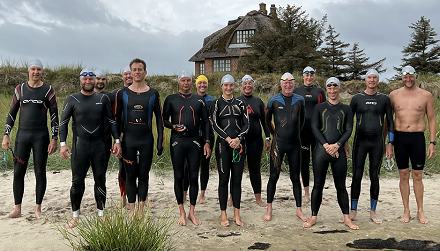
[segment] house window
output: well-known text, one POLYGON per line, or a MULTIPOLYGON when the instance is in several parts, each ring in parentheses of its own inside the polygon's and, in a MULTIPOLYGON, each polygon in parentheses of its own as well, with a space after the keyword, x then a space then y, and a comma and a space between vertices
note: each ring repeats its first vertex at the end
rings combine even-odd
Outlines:
POLYGON ((230 72, 231 64, 231 60, 229 59, 222 59, 220 60, 214 60, 214 67, 213 71, 216 72, 230 72))
POLYGON ((254 34, 254 30, 238 30, 237 33, 237 43, 241 44, 242 43, 247 43, 249 37, 253 35, 254 34))
POLYGON ((200 75, 205 74, 205 63, 199 63, 199 73, 202 74, 200 75))

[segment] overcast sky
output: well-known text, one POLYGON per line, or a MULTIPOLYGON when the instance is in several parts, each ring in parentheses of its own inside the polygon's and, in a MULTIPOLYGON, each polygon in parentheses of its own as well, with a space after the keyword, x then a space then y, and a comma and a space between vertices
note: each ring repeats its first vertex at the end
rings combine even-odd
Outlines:
MULTIPOLYGON (((260 1, 242 0, 225 0, 221 1, 203 0, 104 0, 46 0, 34 1, 0 0, 0 59, 14 62, 29 61, 38 57, 45 65, 75 64, 80 63, 84 66, 103 69, 113 73, 119 73, 133 58, 138 57, 146 60, 148 74, 173 74, 185 69, 194 73, 194 63, 188 62, 189 58, 201 48, 205 37, 227 25, 228 21, 244 15, 251 10, 258 10, 260 1)), ((387 57, 384 66, 389 70, 380 78, 390 77, 396 74, 392 67, 400 65, 402 56, 401 49, 409 43, 412 30, 408 26, 418 21, 422 15, 431 20, 431 25, 440 33, 440 0, 423 0, 417 1, 395 0, 299 0, 292 2, 283 0, 279 1, 266 2, 268 12, 271 4, 284 7, 288 4, 300 5, 312 17, 319 19, 324 15, 328 15, 328 24, 332 25, 340 35, 340 39, 352 45, 356 42, 364 49, 371 62, 387 57)))

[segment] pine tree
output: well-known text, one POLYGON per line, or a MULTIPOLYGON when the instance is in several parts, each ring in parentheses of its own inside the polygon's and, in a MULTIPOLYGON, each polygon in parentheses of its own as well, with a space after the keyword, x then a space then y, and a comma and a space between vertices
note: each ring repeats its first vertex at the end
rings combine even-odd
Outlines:
POLYGON ((365 75, 368 69, 376 69, 380 73, 386 72, 386 69, 382 69, 383 63, 386 59, 386 57, 374 63, 368 64, 369 56, 368 58, 364 52, 364 49, 360 49, 358 43, 354 43, 353 47, 348 53, 347 59, 348 65, 347 73, 346 75, 346 79, 349 80, 361 79, 361 75, 365 75))
POLYGON ((327 35, 324 40, 326 46, 321 49, 322 54, 324 59, 328 64, 322 64, 323 67, 322 72, 322 76, 327 76, 344 77, 347 70, 347 65, 348 63, 346 59, 346 52, 343 50, 351 44, 338 40, 340 33, 337 33, 333 27, 330 24, 327 31, 327 35))
POLYGON ((440 41, 434 38, 438 35, 430 25, 430 20, 422 16, 420 20, 415 23, 413 23, 408 27, 415 31, 411 34, 411 40, 409 44, 402 51, 403 55, 401 67, 394 67, 394 69, 400 72, 402 67, 409 65, 413 66, 418 73, 436 73, 440 72, 440 47, 437 43, 440 41))

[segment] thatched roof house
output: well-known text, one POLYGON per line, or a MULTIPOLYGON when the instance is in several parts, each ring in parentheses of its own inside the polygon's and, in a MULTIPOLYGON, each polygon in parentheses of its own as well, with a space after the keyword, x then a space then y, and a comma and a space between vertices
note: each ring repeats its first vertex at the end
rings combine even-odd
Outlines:
POLYGON ((215 32, 204 39, 203 47, 188 60, 195 63, 195 75, 206 74, 217 72, 233 73, 236 71, 238 64, 238 60, 250 46, 246 44, 248 37, 256 33, 262 32, 265 29, 273 29, 272 18, 276 18, 276 8, 274 4, 271 5, 270 14, 267 16, 266 4, 261 3, 259 12, 254 10, 247 13, 246 16, 241 16, 234 20, 229 21, 227 26, 215 32))

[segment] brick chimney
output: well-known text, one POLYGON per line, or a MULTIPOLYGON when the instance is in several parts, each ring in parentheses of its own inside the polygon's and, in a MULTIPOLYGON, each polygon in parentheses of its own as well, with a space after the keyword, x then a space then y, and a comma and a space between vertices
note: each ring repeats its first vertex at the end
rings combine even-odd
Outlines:
POLYGON ((266 4, 262 2, 262 3, 259 4, 260 8, 259 12, 263 13, 263 14, 267 15, 266 4))
POLYGON ((277 18, 277 14, 275 4, 271 4, 270 11, 270 16, 273 18, 277 18))

